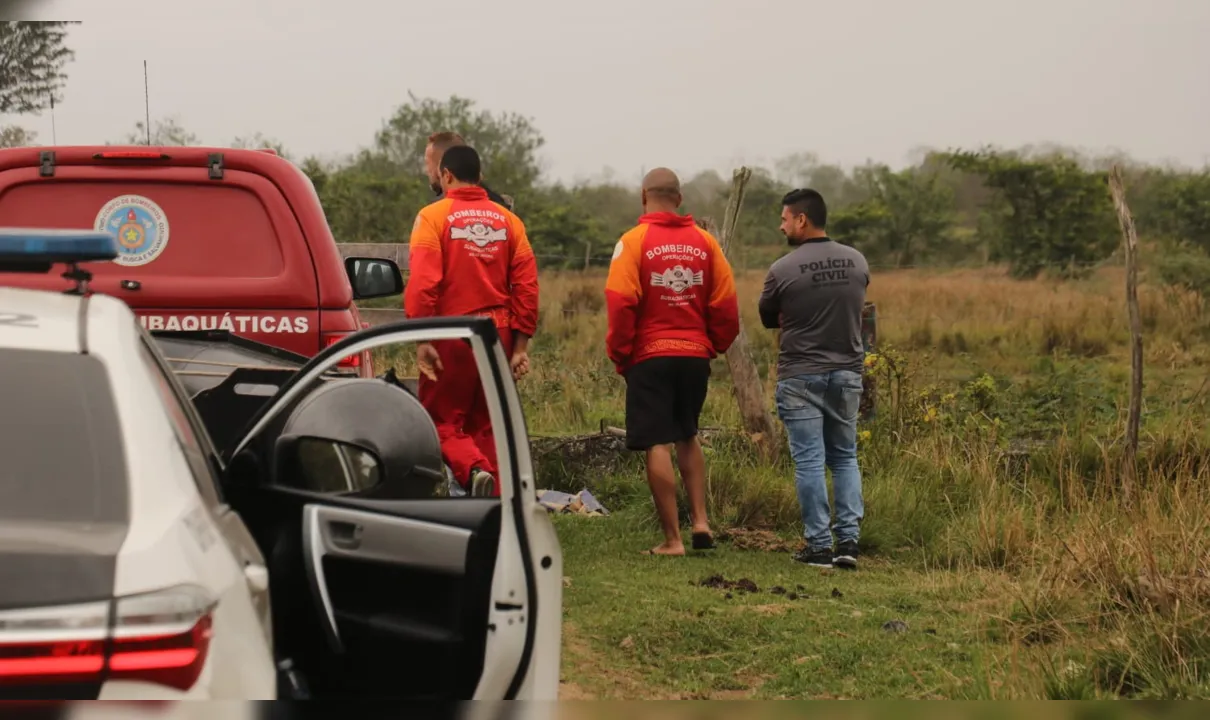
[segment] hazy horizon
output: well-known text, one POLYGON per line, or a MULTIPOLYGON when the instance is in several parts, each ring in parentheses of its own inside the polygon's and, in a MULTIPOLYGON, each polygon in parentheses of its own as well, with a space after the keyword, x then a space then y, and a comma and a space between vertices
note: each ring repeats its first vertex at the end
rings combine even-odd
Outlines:
MULTIPOLYGON (((1141 161, 1201 167, 1210 162, 1210 85, 1202 76, 1210 63, 1210 44, 1199 42, 1210 27, 1210 2, 1176 0, 1146 5, 1126 0, 995 3, 926 0, 871 8, 800 0, 626 0, 576 7, 550 0, 463 0, 453 16, 427 4, 346 1, 336 10, 318 0, 160 0, 43 0, 13 18, 81 20, 68 34, 76 58, 54 120, 58 144, 90 144, 121 140, 144 116, 143 60, 148 60, 151 121, 174 117, 206 143, 223 145, 258 132, 279 140, 296 156, 338 157, 371 143, 376 129, 409 97, 469 96, 480 108, 529 116, 548 141, 541 152, 548 180, 600 178, 608 167, 619 181, 637 180, 643 168, 667 164, 685 177, 707 168, 726 173, 741 163, 771 166, 780 158, 805 151, 847 167, 870 160, 902 167, 920 147, 1020 146, 1053 143, 1097 153, 1121 151, 1141 161)), ((5 116, 4 122, 37 131, 39 144, 52 143, 51 116, 5 116)))

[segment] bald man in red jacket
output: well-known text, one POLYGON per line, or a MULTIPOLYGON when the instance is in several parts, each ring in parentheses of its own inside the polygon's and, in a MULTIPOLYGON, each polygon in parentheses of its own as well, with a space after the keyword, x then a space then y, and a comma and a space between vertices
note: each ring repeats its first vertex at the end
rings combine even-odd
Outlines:
POLYGON ((690 217, 677 214, 682 198, 678 177, 668 168, 656 168, 644 178, 642 191, 643 213, 637 226, 623 235, 615 248, 606 286, 608 317, 607 347, 609 356, 626 380, 626 427, 628 448, 645 452, 648 480, 666 541, 647 553, 663 555, 685 554, 677 519, 675 476, 671 455, 673 446, 690 505, 693 548, 706 550, 714 545, 705 504, 705 462, 698 436, 698 422, 707 393, 711 359, 727 351, 739 333, 739 314, 732 271, 717 240, 690 217))

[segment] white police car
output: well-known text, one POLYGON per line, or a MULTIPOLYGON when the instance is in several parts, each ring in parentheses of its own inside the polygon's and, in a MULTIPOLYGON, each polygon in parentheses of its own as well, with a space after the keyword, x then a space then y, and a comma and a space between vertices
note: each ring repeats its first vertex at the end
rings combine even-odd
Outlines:
POLYGON ((42 272, 65 263, 80 290, 61 293, 0 287, 0 699, 132 699, 380 696, 416 699, 554 699, 558 688, 562 605, 561 554, 552 524, 536 499, 523 413, 493 326, 468 319, 409 321, 367 329, 330 347, 293 374, 257 412, 242 440, 220 458, 198 413, 154 340, 120 300, 86 293, 87 274, 77 263, 114 258, 113 238, 86 231, 0 230, 0 270, 42 272), (392 343, 413 343, 463 338, 478 358, 497 437, 502 498, 421 498, 400 487, 429 471, 435 430, 418 420, 416 398, 382 379, 328 378, 342 357, 392 343))

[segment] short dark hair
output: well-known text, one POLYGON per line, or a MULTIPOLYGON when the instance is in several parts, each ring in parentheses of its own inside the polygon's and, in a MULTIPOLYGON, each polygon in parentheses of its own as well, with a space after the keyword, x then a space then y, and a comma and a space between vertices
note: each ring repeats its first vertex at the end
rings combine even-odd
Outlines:
POLYGON ((826 227, 827 219, 827 206, 822 196, 818 191, 807 188, 801 188, 790 191, 782 198, 782 205, 791 209, 794 214, 804 214, 814 227, 821 230, 826 227))
POLYGON ((459 182, 474 183, 479 183, 481 178, 481 162, 479 154, 472 147, 465 145, 458 145, 450 148, 442 155, 439 166, 440 170, 448 170, 459 182))

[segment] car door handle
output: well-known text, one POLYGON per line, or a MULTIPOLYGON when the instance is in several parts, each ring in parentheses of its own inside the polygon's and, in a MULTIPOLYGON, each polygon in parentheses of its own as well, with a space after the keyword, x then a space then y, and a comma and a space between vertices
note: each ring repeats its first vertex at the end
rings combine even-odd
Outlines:
POLYGON ((248 562, 244 567, 244 575, 251 590, 258 593, 262 593, 268 590, 269 586, 269 575, 267 569, 264 565, 248 562))
POLYGON ((360 547, 363 528, 360 524, 342 521, 330 521, 328 525, 328 536, 333 546, 346 550, 354 550, 360 547))

